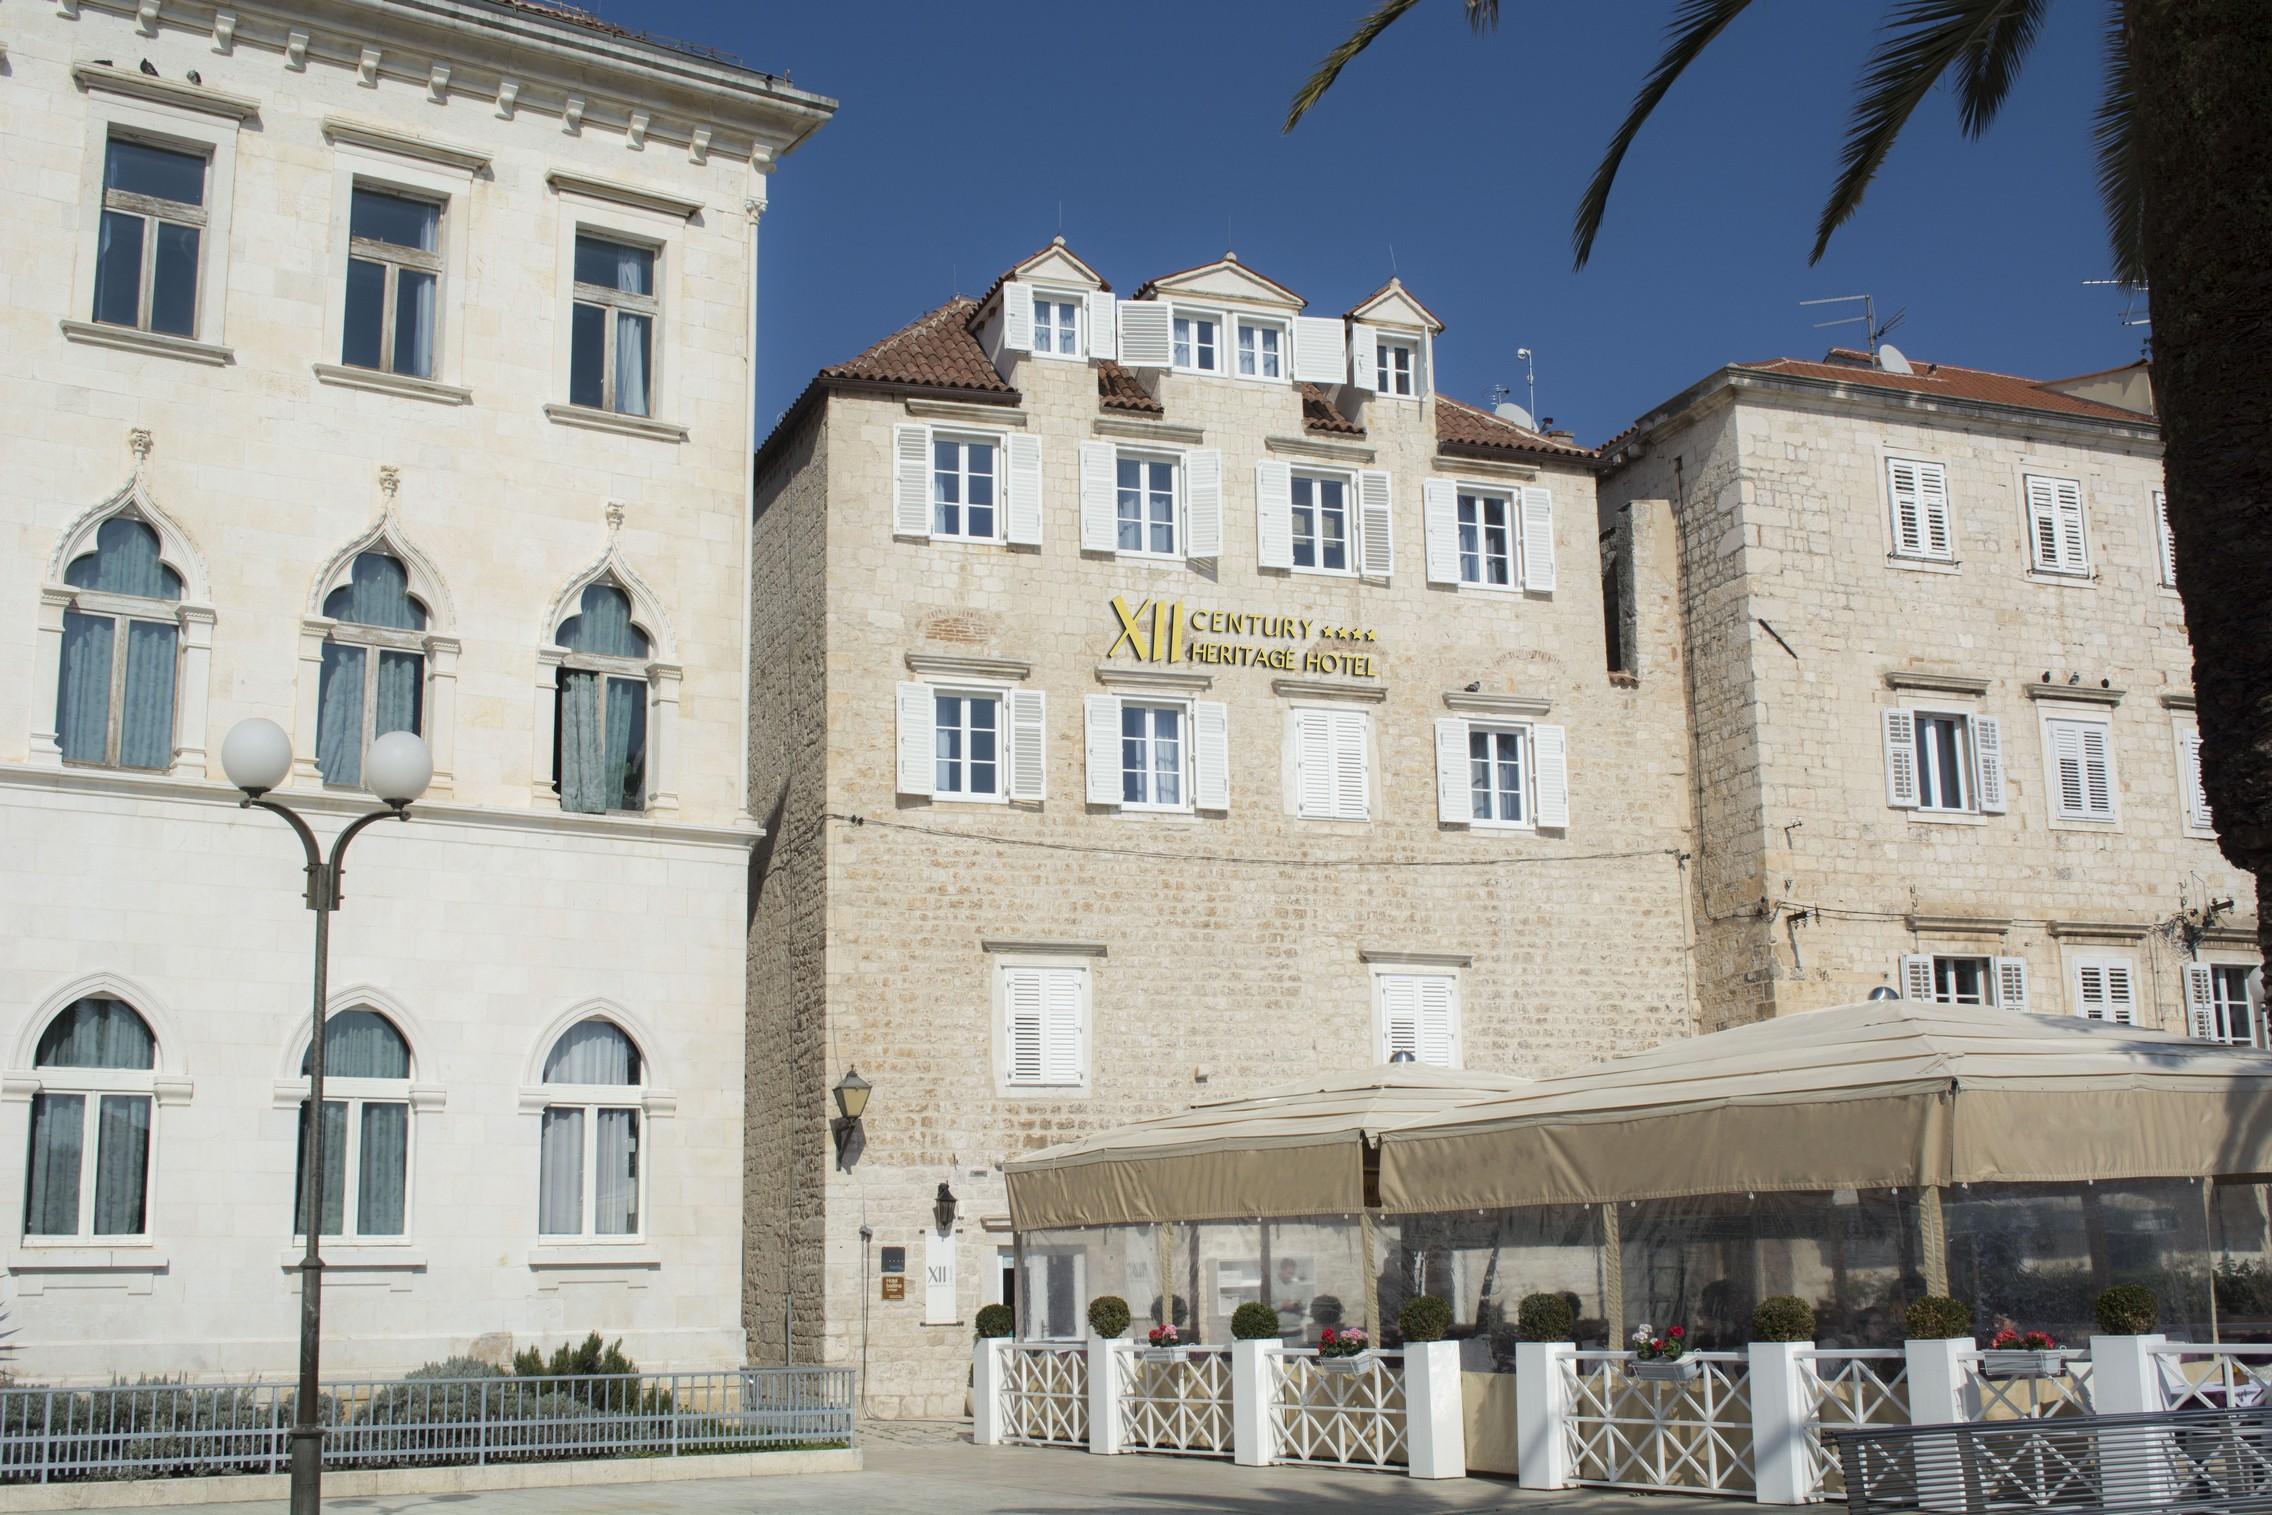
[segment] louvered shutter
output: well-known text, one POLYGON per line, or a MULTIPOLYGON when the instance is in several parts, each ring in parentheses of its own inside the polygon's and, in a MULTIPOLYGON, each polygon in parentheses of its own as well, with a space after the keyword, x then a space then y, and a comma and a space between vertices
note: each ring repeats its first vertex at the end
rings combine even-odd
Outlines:
POLYGON ((1552 592, 1556 586, 1554 518, 1551 492, 1543 487, 1526 486, 1521 489, 1520 505, 1522 518, 1523 586, 1527 591, 1552 592))
POLYGON ((1391 474, 1384 470, 1361 470, 1357 477, 1359 520, 1358 563, 1361 576, 1385 581, 1393 575, 1393 495, 1391 474))
POLYGON ((2132 968, 2125 959, 2083 959, 2077 965, 2078 1008, 2084 1017, 2123 1024, 2134 1024, 2135 1010, 2132 968))
POLYGON ((1366 739, 1368 722, 1365 713, 1358 711, 1336 711, 1332 714, 1332 814, 1341 819, 1364 820, 1369 816, 1369 768, 1366 739))
POLYGON ((1202 449, 1189 452, 1184 456, 1185 492, 1186 558, 1216 561, 1222 551, 1222 456, 1219 450, 1202 449))
POLYGON ((1930 1002, 1936 999, 1933 957, 1922 954, 1905 954, 1900 959, 1902 997, 1908 1000, 1930 1002))
POLYGON ((2029 521, 2032 562, 2039 571, 2057 571, 2060 565, 2059 527, 2055 485, 2051 479, 2029 476, 2024 480, 2029 521))
POLYGON ((1931 557, 1944 560, 1953 558, 1953 535, 1944 467, 1938 464, 1918 464, 1917 469, 1917 488, 1922 536, 1922 552, 1931 557))
POLYGON ((2206 799, 2202 770, 2202 743, 2198 733, 2180 728, 2177 735, 2177 756, 2186 825, 2192 829, 2205 831, 2214 829, 2213 813, 2206 799))
POLYGON ((1915 808, 1920 799, 1913 713, 1906 708, 1885 708, 1881 714, 1888 805, 1897 808, 1915 808))
POLYGON ((1117 806, 1122 802, 1121 725, 1120 700, 1112 695, 1089 695, 1084 698, 1084 736, 1087 804, 1117 806))
POLYGON ((1351 373, 1350 382, 1357 387, 1367 391, 1375 391, 1377 384, 1376 332, 1374 328, 1363 323, 1351 323, 1349 345, 1351 373))
POLYGON ((2112 819, 2116 813, 2108 727, 2100 722, 2080 724, 2080 743, 2087 817, 2091 819, 2112 819))
POLYGON ((1424 332, 1414 343, 1415 365, 1413 392, 1415 398, 1429 394, 1432 375, 1432 337, 1424 332))
POLYGON ((1918 481, 1918 466, 1909 460, 1888 459, 1888 483, 1896 553, 1920 557, 1926 550, 1918 481))
POLYGON ((1003 285, 1004 348, 1011 351, 1028 352, 1033 351, 1033 292, 1030 286, 1015 281, 1003 285))
POLYGON ((1046 777, 1046 712, 1044 691, 1013 689, 1006 694, 1009 743, 1009 798, 1015 801, 1041 802, 1045 799, 1046 777))
POLYGON ((2174 539, 2170 525, 2165 491, 2155 490, 2153 495, 2160 555, 2161 585, 2175 586, 2175 558, 2174 539))
POLYGON ((1562 726, 1539 724, 1531 727, 1531 744, 1535 779, 1537 824, 1544 828, 1567 829, 1570 823, 1566 730, 1562 726))
POLYGON ((1169 306, 1155 301, 1122 301, 1116 306, 1119 360, 1123 365, 1140 368, 1165 368, 1171 366, 1172 354, 1171 325, 1172 314, 1169 306))
POLYGON ((1303 818, 1331 818, 1333 800, 1331 734, 1328 711, 1303 709, 1295 712, 1293 718, 1296 766, 1296 813, 1303 818))
POLYGON ((900 424, 894 426, 894 535, 929 538, 932 519, 932 451, 930 427, 920 424, 900 424))
POLYGON ((1298 316, 1293 320, 1293 376, 1298 381, 1326 385, 1343 383, 1344 339, 1343 322, 1337 318, 1298 316))
POLYGON ((2087 572, 2088 562, 2083 511, 2079 483, 2071 480, 2057 480, 2055 496, 2058 517, 2061 565, 2067 572, 2080 573, 2087 572))
POLYGON ((1046 971, 1042 976, 1044 1003, 1044 1082, 1055 1085, 1077 1085, 1084 1082, 1086 1067, 1082 1002, 1085 974, 1078 970, 1059 969, 1046 971))
POLYGON ((2025 958, 2003 956, 1993 960, 1996 979, 1996 1004, 2001 1008, 2016 1012, 2026 1012, 2029 1008, 2028 973, 2025 958))
POLYGON ((1282 461, 1264 460, 1256 464, 1256 511, 1258 566, 1265 569, 1291 569, 1293 565, 1291 519, 1291 467, 1282 461))
POLYGON ((1039 437, 1014 433, 1006 438, 1004 448, 1006 467, 1006 538, 1012 544, 1038 546, 1043 541, 1043 489, 1042 444, 1039 437))
POLYGON ((1091 291, 1086 297, 1089 357, 1104 361, 1118 361, 1118 330, 1115 299, 1108 291, 1091 291))
POLYGON ((1418 979, 1413 975, 1388 974, 1380 976, 1379 991, 1381 998, 1381 1062, 1392 1062, 1399 1052, 1410 1053, 1416 1060, 1420 1055, 1420 1016, 1418 979))
POLYGON ((2184 982, 2186 1001, 2188 1033, 2195 1038, 2206 1040, 2220 1039, 2216 1021, 2213 972, 2209 965, 2195 962, 2184 964, 2184 982))
POLYGON ((1418 979, 1417 1007, 1419 1059, 1422 1063, 1445 1068, 1457 1067, 1455 983, 1448 975, 1424 975, 1418 979))
POLYGON ((896 741, 897 793, 928 796, 935 791, 935 695, 929 684, 911 683, 897 686, 897 737, 896 741))
POLYGON ((1430 477, 1423 484, 1423 523, 1428 583, 1455 584, 1460 583, 1457 486, 1451 479, 1430 477))
POLYGON ((2107 1018, 2122 1024, 2135 1024, 2135 1008, 2133 974, 2128 962, 2108 962, 2105 968, 2107 1018))
POLYGON ((1115 552, 1117 544, 1117 448, 1106 442, 1085 442, 1080 445, 1082 551, 1115 552))
POLYGON ((1970 722, 1974 740, 1979 807, 1984 813, 2003 813, 2006 807, 2004 750, 2002 745, 2000 720, 1994 717, 1976 716, 1970 722))
POLYGON ((1220 702, 1199 701, 1193 707, 1194 805, 1198 810, 1227 811, 1230 807, 1228 767, 1227 706, 1220 702))
POLYGON ((1435 721, 1435 751, 1436 783, 1440 823, 1466 825, 1473 821, 1473 804, 1470 747, 1470 723, 1464 719, 1449 716, 1435 721))

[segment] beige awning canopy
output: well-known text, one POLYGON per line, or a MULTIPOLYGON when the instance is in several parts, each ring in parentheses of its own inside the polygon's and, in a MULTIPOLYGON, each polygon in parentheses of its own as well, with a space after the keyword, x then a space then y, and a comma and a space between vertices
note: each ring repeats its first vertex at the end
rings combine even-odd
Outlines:
POLYGON ((1082 1141, 1050 1148, 1005 1164, 1013 1228, 1019 1230, 1173 1221, 1244 1219, 1355 1212, 1366 1207, 1366 1143, 1383 1129, 1523 1088, 1524 1080, 1399 1063, 1292 1084, 1247 1097, 1198 1104, 1168 1116, 1115 1129, 1082 1141))
POLYGON ((2097 1021, 1893 999, 1806 1013, 1662 1045, 1408 1122, 1384 1134, 1379 1151, 1379 1207, 1398 1213, 1730 1193, 2272 1173, 2272 1055, 2097 1021))

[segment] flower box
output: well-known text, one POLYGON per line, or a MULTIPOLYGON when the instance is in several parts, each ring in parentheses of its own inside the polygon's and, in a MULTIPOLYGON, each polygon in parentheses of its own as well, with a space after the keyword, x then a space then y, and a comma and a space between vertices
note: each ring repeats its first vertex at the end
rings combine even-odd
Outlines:
POLYGON ((1368 1365, 1372 1355, 1370 1350, 1353 1355, 1337 1356, 1320 1355, 1314 1360, 1315 1366, 1323 1372, 1348 1374, 1361 1371, 1368 1365))
POLYGON ((1185 1361, 1185 1349, 1177 1346, 1153 1347, 1148 1346, 1137 1349, 1138 1360, 1149 1363, 1173 1363, 1185 1361))
POLYGON ((1629 1364, 1629 1370, 1634 1377, 1647 1382, 1683 1383, 1692 1381, 1701 1376, 1704 1364, 1685 1358, 1675 1359, 1637 1360, 1629 1364))
POLYGON ((1981 1377, 1992 1379, 2046 1378, 2060 1376, 2065 1370, 2065 1363, 2068 1353, 2063 1349, 1991 1349, 1983 1352, 1980 1367, 1981 1377))

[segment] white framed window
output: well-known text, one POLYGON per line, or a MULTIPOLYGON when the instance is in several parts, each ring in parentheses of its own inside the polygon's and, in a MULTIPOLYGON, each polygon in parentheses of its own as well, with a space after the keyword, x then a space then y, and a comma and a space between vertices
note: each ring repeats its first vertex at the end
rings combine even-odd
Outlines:
POLYGON ((1514 499, 1509 494, 1463 489, 1457 494, 1456 515, 1459 544, 1459 575, 1461 583, 1507 588, 1518 582, 1515 567, 1518 554, 1514 499))
POLYGON ((1222 455, 1218 449, 1199 449, 1177 452, 1146 448, 1124 448, 1109 442, 1085 442, 1080 445, 1082 550, 1146 559, 1218 560, 1222 550, 1222 455))
POLYGON ((441 243, 444 208, 442 202, 358 181, 351 190, 349 217, 350 246, 345 278, 341 364, 428 380, 436 376, 436 341, 443 262, 441 243))
POLYGON ((2183 966, 2187 1006, 2187 1033, 2198 1039, 2233 1045, 2264 1046, 2264 1037, 2259 1007, 2250 989, 2253 964, 2189 962, 2183 966))
POLYGON ((1423 485, 1423 521, 1429 582, 1485 590, 1552 593, 1556 586, 1553 497, 1546 487, 1503 485, 1430 477, 1423 485))
POLYGON ((932 431, 931 538, 990 543, 1001 540, 1001 514, 998 508, 1000 447, 996 437, 932 431))
POLYGON ((1384 1064, 1393 1061, 1399 1053, 1408 1053, 1419 1063, 1442 1068, 1461 1067, 1459 979, 1457 973, 1377 966, 1373 970, 1375 1017, 1375 1060, 1384 1064))
POLYGON ((1386 579, 1392 570, 1391 476, 1386 471, 1295 469, 1285 462, 1266 459, 1255 464, 1258 567, 1311 573, 1386 579))
POLYGON ((1376 336, 1374 344, 1374 389, 1378 394, 1397 397, 1417 397, 1418 344, 1412 340, 1385 336, 1376 336))
POLYGON ((2006 808, 2005 766, 1999 718, 1960 711, 1892 707, 1881 710, 1881 730, 1889 805, 1931 815, 2001 814, 2006 808))
POLYGON ((1115 462, 1115 520, 1116 550, 1122 554, 1161 557, 1180 556, 1181 496, 1181 460, 1173 456, 1122 452, 1115 462))
POLYGON ((657 340, 660 311, 657 277, 660 249, 613 234, 579 228, 574 238, 568 404, 638 417, 651 417, 658 366, 657 340))
POLYGON ((1031 298, 1033 325, 1033 351, 1038 354, 1065 357, 1083 356, 1082 327, 1085 298, 1069 293, 1035 290, 1031 298))
POLYGON ((998 692, 934 692, 934 798, 997 801, 1006 798, 1003 756, 1003 698, 998 692))
POLYGON ((1564 727, 1542 723, 1475 720, 1446 716, 1435 723, 1435 751, 1439 822, 1476 827, 1567 829, 1569 822, 1567 733, 1564 727))
POLYGON ((1217 702, 1144 696, 1100 694, 1084 698, 1084 715, 1087 803, 1134 811, 1228 810, 1229 801, 1227 762, 1227 706, 1217 702))
POLYGON ((347 583, 328 592, 321 609, 333 622, 321 647, 315 761, 327 787, 360 788, 363 758, 378 736, 400 730, 424 734, 427 609, 409 592, 407 571, 402 561, 383 551, 366 550, 353 558, 347 583))
POLYGON ((2182 825, 2189 834, 2205 837, 2214 837, 2214 817, 2206 797, 2202 768, 2202 742, 2197 729, 2192 722, 2183 719, 2173 722, 2176 770, 2178 775, 2182 825))
POLYGON ((647 630, 635 622, 631 596, 614 583, 594 583, 582 590, 577 613, 558 624, 554 642, 566 652, 556 666, 553 781, 563 811, 596 813, 644 811, 650 790, 648 766, 648 715, 657 670, 647 630))
POLYGON ((2158 489, 2151 492, 2158 552, 2159 584, 2163 587, 2174 588, 2176 584, 2174 537, 2170 525, 2166 492, 2158 489))
POLYGON ((1042 456, 1040 439, 1020 432, 992 432, 903 423, 893 426, 893 535, 911 539, 1038 546, 1042 539, 1042 456))
POLYGON ((998 1087, 1008 1090, 1086 1091, 1090 1077, 1091 980, 1088 965, 1070 962, 1007 960, 995 964, 998 1087))
POLYGON ((114 130, 106 142, 103 169, 103 192, 91 317, 95 322, 192 339, 197 336, 205 240, 208 234, 207 191, 210 150, 201 146, 114 130))
POLYGON ((2135 1025, 2135 978, 2132 960, 2125 956, 2078 956, 2072 962, 2071 983, 2075 1013, 2086 1018, 2135 1025))
POLYGON ((1121 729, 1121 805, 1131 809, 1185 810, 1191 807, 1188 767, 1190 755, 1188 704, 1179 701, 1157 702, 1124 699, 1119 702, 1121 729))
POLYGON ((1348 574, 1355 572, 1356 562, 1352 544, 1351 520, 1355 479, 1349 474, 1296 471, 1290 477, 1291 560, 1294 569, 1321 573, 1348 574))
POLYGON ((550 1048, 543 1065, 537 1230, 541 1236, 631 1239, 641 1235, 642 1057, 627 1032, 606 1018, 590 1017, 567 1029, 550 1048))
POLYGON ((1237 374, 1241 377, 1275 380, 1285 379, 1287 372, 1287 330, 1283 323, 1242 318, 1236 322, 1237 374))
POLYGON ((1476 724, 1469 728, 1469 778, 1471 819, 1476 823, 1521 826, 1531 821, 1529 732, 1521 726, 1492 726, 1476 724))
POLYGON ((1216 313, 1191 311, 1179 308, 1174 311, 1171 322, 1171 366, 1177 370, 1195 373, 1219 373, 1223 372, 1222 337, 1222 318, 1216 313))
POLYGON ((1988 1006, 2023 1012, 2029 1008, 2028 973, 2024 957, 1958 954, 1909 954, 1901 958, 1902 994, 1906 998, 1961 1005, 1988 1006))
POLYGON ((2042 726, 2052 820, 2060 822, 2112 823, 2119 818, 2110 724, 2105 718, 2071 715, 2045 715, 2042 726))
POLYGON ((65 564, 63 579, 70 596, 62 612, 56 707, 56 741, 65 764, 164 771, 172 766, 176 749, 176 698, 182 636, 183 576, 162 559, 160 534, 146 522, 121 513, 100 522, 90 551, 65 564))
POLYGON ((1893 549, 1895 557, 1940 562, 1954 561, 1954 551, 1945 470, 1940 463, 1896 457, 1886 458, 1886 478, 1893 549))
MULTIPOLYGON (((322 1236, 355 1240, 394 1241, 406 1235, 410 1204, 412 1110, 410 1092, 412 1065, 408 1043, 393 1022, 375 1010, 359 1007, 331 1013, 325 1025, 326 1096, 322 1236)), ((299 1099, 293 1196, 294 1237, 304 1238, 307 1230, 306 1151, 309 1111, 304 1089, 299 1099)), ((313 1048, 302 1056, 301 1075, 308 1078, 313 1048)))
POLYGON ((1046 703, 1042 692, 998 685, 914 683, 898 686, 897 750, 898 792, 953 802, 993 803, 1042 801, 1046 777, 1046 703))
POLYGON ((2084 511, 2079 480, 2028 473, 2023 480, 2027 508, 2032 571, 2041 574, 2086 578, 2090 572, 2084 511))
POLYGON ((1295 708, 1291 713, 1294 776, 1295 812, 1299 818, 1362 821, 1370 818, 1371 758, 1371 718, 1367 710, 1314 706, 1295 708))
POLYGON ((157 1043, 147 1022, 125 1001, 99 995, 78 999, 55 1015, 38 1037, 33 1058, 38 1090, 32 1095, 23 1234, 29 1240, 50 1242, 99 1238, 104 1244, 138 1241, 147 1238, 157 1043))

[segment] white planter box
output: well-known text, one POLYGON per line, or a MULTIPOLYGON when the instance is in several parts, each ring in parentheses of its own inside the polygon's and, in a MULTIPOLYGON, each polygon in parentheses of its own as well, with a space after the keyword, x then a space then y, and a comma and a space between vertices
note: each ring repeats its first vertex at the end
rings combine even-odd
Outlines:
POLYGON ((1629 1364, 1629 1370, 1634 1377, 1647 1382, 1690 1382, 1702 1375, 1703 1364, 1685 1357, 1673 1360, 1636 1361, 1629 1364))
POLYGON ((1138 1348, 1136 1354, 1139 1360, 1148 1363, 1176 1363, 1185 1360, 1185 1349, 1180 1347, 1146 1347, 1138 1348))
POLYGON ((1992 1379, 2058 1377, 2065 1371, 2066 1349, 1990 1349, 1982 1354, 1980 1370, 1982 1377, 1992 1379))
POLYGON ((1321 1355, 1314 1359, 1314 1365, 1318 1370, 1331 1373, 1355 1373, 1361 1371, 1369 1364, 1372 1354, 1369 1349, 1353 1356, 1330 1357, 1321 1355))

